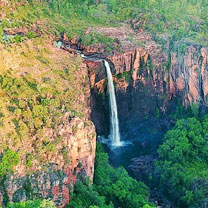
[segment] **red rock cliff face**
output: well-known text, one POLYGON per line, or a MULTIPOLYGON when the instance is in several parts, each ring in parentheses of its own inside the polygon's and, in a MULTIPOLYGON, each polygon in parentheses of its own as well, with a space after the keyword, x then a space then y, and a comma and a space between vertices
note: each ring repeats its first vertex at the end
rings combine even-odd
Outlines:
POLYGON ((185 54, 173 53, 172 52, 169 56, 153 47, 148 50, 144 50, 139 48, 133 51, 129 51, 121 55, 114 55, 108 58, 112 61, 115 68, 116 73, 120 73, 132 70, 132 74, 133 84, 136 86, 137 81, 142 81, 145 86, 148 84, 149 80, 147 80, 147 76, 148 77, 157 91, 163 93, 167 93, 169 98, 176 95, 181 94, 182 96, 183 102, 186 106, 194 103, 207 105, 208 83, 207 78, 208 80, 207 72, 208 74, 207 65, 207 48, 202 48, 194 46, 190 46, 186 49, 185 54), (151 60, 151 66, 149 65, 151 60))
POLYGON ((51 171, 40 171, 28 176, 20 176, 14 175, 10 176, 8 175, 1 185, 0 190, 0 201, 3 202, 5 193, 9 196, 9 201, 14 201, 28 200, 32 196, 37 196, 40 198, 49 198, 53 200, 58 207, 63 207, 68 203, 70 199, 70 195, 69 191, 70 189, 76 181, 78 177, 84 177, 88 176, 91 180, 93 179, 96 139, 94 126, 91 121, 86 120, 82 120, 78 118, 74 118, 69 122, 67 114, 65 118, 65 123, 59 127, 55 135, 53 131, 49 131, 49 136, 62 136, 63 137, 66 149, 65 151, 66 153, 65 158, 61 155, 46 155, 50 161, 51 167, 48 169, 51 171))
MULTIPOLYGON (((0 207, 8 202, 16 202, 40 198, 41 199, 50 199, 54 201, 57 207, 65 207, 68 203, 70 199, 70 193, 73 189, 73 185, 82 178, 88 177, 93 181, 94 169, 94 164, 96 144, 96 134, 94 125, 90 119, 90 114, 91 110, 89 101, 90 97, 90 88, 88 80, 88 73, 87 68, 80 57, 71 55, 67 52, 57 48, 47 41, 43 47, 48 49, 50 55, 47 60, 51 63, 43 66, 36 64, 31 64, 32 70, 29 65, 22 67, 20 62, 33 62, 32 58, 25 59, 20 56, 20 51, 24 50, 25 43, 19 47, 15 47, 15 52, 8 51, 1 48, 1 54, 0 58, 1 62, 0 71, 2 72, 11 66, 15 68, 19 74, 30 73, 36 77, 40 76, 43 84, 42 77, 46 75, 49 80, 56 80, 52 88, 56 89, 60 88, 64 92, 69 92, 73 95, 66 98, 66 103, 69 103, 70 108, 64 108, 66 107, 62 102, 61 111, 57 117, 58 121, 55 126, 55 120, 52 121, 54 125, 45 125, 41 126, 41 134, 30 133, 24 140, 22 137, 19 143, 15 143, 16 139, 12 140, 7 136, 5 137, 6 143, 3 142, 2 130, 0 135, 1 146, 0 151, 2 157, 2 144, 8 143, 9 148, 19 153, 21 159, 18 165, 13 168, 13 174, 8 174, 0 178, 0 207), (66 68, 74 76, 70 76, 69 82, 64 78, 63 80, 55 74, 50 74, 50 71, 56 67, 61 74, 66 68), (27 164, 28 155, 33 156, 30 161, 30 165, 27 164), (60 86, 57 82, 62 80, 60 86), (74 88, 74 92, 68 88, 74 88), (44 69, 44 75, 41 74, 44 69)), ((34 54, 34 46, 32 42, 27 42, 27 46, 34 54)), ((9 99, 1 94, 2 98, 8 103, 9 99)), ((6 127, 2 125, 1 127, 7 130, 13 126, 6 127)), ((9 116, 4 118, 9 124, 9 116)), ((48 93, 50 98, 53 97, 48 93)), ((50 115, 55 117, 53 114, 50 115)))
MULTIPOLYGON (((157 109, 162 112, 167 112, 169 105, 174 98, 181 98, 183 105, 188 106, 195 103, 206 108, 208 103, 208 49, 202 47, 189 44, 183 52, 178 49, 170 50, 168 44, 162 46, 153 41, 148 36, 144 36, 136 33, 135 40, 135 45, 128 45, 120 36, 120 43, 124 45, 123 52, 115 52, 111 55, 107 56, 106 59, 109 60, 116 85, 117 98, 120 121, 129 119, 130 118, 134 120, 143 119, 150 115, 154 115, 157 109), (136 43, 138 39, 143 41, 142 45, 136 43)), ((106 92, 104 83, 106 78, 105 69, 102 62, 93 63, 89 61, 87 61, 92 89, 98 93, 106 92)), ((106 105, 105 103, 103 107, 107 110, 106 105)), ((100 98, 99 104, 100 106, 102 102, 100 98)))
MULTIPOLYGON (((112 72, 114 75, 119 74, 125 72, 132 71, 131 74, 134 87, 138 81, 142 81, 145 86, 149 83, 148 77, 151 81, 155 88, 159 92, 163 93, 168 92, 169 98, 179 93, 183 95, 183 100, 185 105, 196 103, 201 104, 199 103, 207 104, 208 85, 207 66, 207 58, 208 52, 207 48, 203 48, 194 46, 190 46, 186 49, 185 54, 181 54, 174 52, 170 54, 162 52, 162 49, 159 49, 152 45, 149 49, 144 49, 140 47, 136 48, 137 49, 127 51, 121 54, 115 54, 106 58, 111 62, 112 68, 112 72)), ((96 87, 101 90, 101 84, 104 82, 105 76, 103 63, 94 63, 88 62, 88 65, 90 73, 91 82, 91 86, 96 87)))
POLYGON ((8 197, 7 200, 15 202, 24 200, 28 200, 35 197, 49 199, 53 200, 58 207, 63 207, 69 202, 70 198, 70 189, 72 189, 73 185, 79 178, 84 177, 89 177, 92 181, 94 172, 94 163, 96 143, 96 137, 94 125, 91 121, 74 118, 69 123, 69 118, 67 114, 65 116, 65 121, 62 126, 61 124, 55 133, 52 129, 47 136, 62 136, 65 144, 65 153, 64 158, 61 154, 51 155, 47 155, 48 159, 50 162, 50 167, 46 167, 47 171, 42 170, 34 173, 30 175, 7 175, 5 179, 2 182, 0 189, 0 201, 2 205, 5 198, 5 193, 8 197))

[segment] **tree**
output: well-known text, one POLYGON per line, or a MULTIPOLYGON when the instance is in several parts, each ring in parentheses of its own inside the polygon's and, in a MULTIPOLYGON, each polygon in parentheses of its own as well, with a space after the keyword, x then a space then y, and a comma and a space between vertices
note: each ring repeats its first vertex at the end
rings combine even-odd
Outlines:
POLYGON ((206 207, 206 203, 208 202, 208 190, 207 186, 208 182, 208 171, 207 167, 208 163, 208 141, 206 137, 208 131, 207 126, 207 116, 202 121, 192 118, 178 120, 175 126, 172 130, 168 131, 164 138, 164 143, 158 148, 159 159, 157 162, 157 172, 161 175, 160 180, 160 185, 162 189, 167 196, 169 195, 173 201, 177 204, 178 207, 190 207, 188 208, 206 207))
POLYGON ((89 186, 87 182, 82 183, 78 182, 75 186, 73 196, 68 206, 70 208, 81 208, 93 206, 101 208, 112 208, 116 207, 127 208, 140 208, 144 206, 149 206, 151 207, 148 201, 149 193, 147 187, 141 182, 139 182, 129 176, 126 170, 122 167, 116 169, 109 165, 108 159, 108 155, 102 151, 102 146, 98 143, 97 148, 95 167, 94 184, 89 186))

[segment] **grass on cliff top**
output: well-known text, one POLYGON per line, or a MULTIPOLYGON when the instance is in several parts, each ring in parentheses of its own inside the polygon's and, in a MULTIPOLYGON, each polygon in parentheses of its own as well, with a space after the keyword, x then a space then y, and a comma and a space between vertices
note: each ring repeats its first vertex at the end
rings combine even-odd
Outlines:
POLYGON ((94 0, 53 0, 48 2, 33 0, 28 0, 26 4, 24 0, 14 1, 16 0, 10 0, 8 5, 0 8, 0 13, 5 14, 1 21, 1 27, 18 27, 25 26, 29 27, 33 24, 39 21, 39 26, 41 30, 48 34, 58 35, 62 32, 66 32, 71 38, 77 35, 82 36, 84 31, 86 31, 89 27, 104 26, 118 26, 123 22, 128 22, 133 19, 140 23, 136 27, 142 32, 147 32, 156 35, 164 34, 164 35, 169 36, 174 40, 182 40, 182 39, 206 44, 208 39, 208 17, 207 13, 208 7, 208 2, 205 0, 196 1, 198 0, 174 0, 176 1, 168 0, 125 0, 107 0, 109 1, 102 0, 98 3, 94 0))
MULTIPOLYGON (((88 11, 89 8, 85 2, 79 10, 76 4, 66 0, 62 1, 52 1, 48 3, 41 1, 13 1, 9 0, 7 4, 0 8, 0 13, 2 14, 2 18, 0 20, 0 42, 6 43, 9 42, 21 42, 25 39, 18 36, 13 38, 13 40, 5 41, 3 36, 4 32, 10 31, 15 28, 20 28, 24 33, 24 29, 31 30, 31 29, 35 32, 42 35, 52 36, 58 38, 60 37, 60 34, 66 33, 68 37, 73 38, 77 36, 81 37, 82 44, 87 45, 91 45, 101 43, 105 45, 112 50, 113 39, 109 38, 102 34, 97 33, 92 35, 90 38, 88 34, 85 37, 84 33, 87 29, 91 27, 103 25, 108 26, 113 24, 112 19, 109 19, 106 8, 103 6, 99 8, 95 7, 91 7, 90 11, 91 13, 89 16, 88 11)), ((25 38, 30 40, 31 33, 30 31, 29 34, 27 32, 25 38)))
MULTIPOLYGON (((49 138, 48 129, 57 129, 57 126, 63 123, 63 116, 66 112, 70 112, 72 116, 84 117, 87 109, 85 98, 88 92, 88 78, 80 57, 71 55, 64 51, 58 49, 45 39, 40 38, 36 38, 32 40, 10 46, 11 47, 1 48, 0 59, 0 97, 0 153, 5 155, 8 150, 12 150, 18 153, 17 157, 21 157, 21 164, 30 169, 36 166, 43 165, 47 167, 48 161, 45 155, 51 155, 57 151, 57 145, 63 147, 62 137, 57 137, 49 138)), ((13 169, 5 167, 4 163, 0 163, 0 177, 4 173, 13 169)))
MULTIPOLYGON (((204 45, 207 45, 208 41, 208 14, 207 16, 208 5, 207 1, 203 0, 199 1, 195 0, 177 0, 173 1, 169 0, 147 0, 143 1, 139 0, 107 0, 109 1, 102 0, 97 3, 93 0, 79 0, 75 1, 63 0, 42 1, 34 0, 8 0, 9 3, 0 8, 1 19, 0 28, 0 41, 2 38, 2 31, 8 30, 8 28, 26 28, 30 29, 35 27, 39 34, 57 37, 62 33, 66 33, 71 38, 79 36, 83 45, 94 45, 98 43, 101 43, 107 47, 110 52, 114 47, 115 40, 111 39, 102 34, 83 34, 90 27, 119 27, 123 22, 132 24, 133 18, 137 24, 134 28, 142 33, 147 33, 152 34, 154 38, 162 44, 164 44, 164 40, 171 39, 174 41, 181 41, 197 43, 204 45)), ((18 36, 15 41, 18 42, 24 41, 18 36)), ((28 38, 32 37, 29 33, 28 38)))

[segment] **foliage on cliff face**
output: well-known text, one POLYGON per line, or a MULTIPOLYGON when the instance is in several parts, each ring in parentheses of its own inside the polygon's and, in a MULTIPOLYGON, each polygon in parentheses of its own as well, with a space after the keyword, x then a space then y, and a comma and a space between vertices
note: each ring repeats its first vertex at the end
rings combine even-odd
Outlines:
POLYGON ((6 157, 10 162, 11 154, 8 154, 10 150, 15 151, 21 160, 21 165, 25 166, 28 170, 32 168, 38 168, 38 166, 47 166, 47 158, 43 155, 56 152, 56 146, 62 144, 62 137, 52 138, 48 136, 51 129, 56 129, 58 125, 62 124, 62 120, 63 116, 66 112, 70 112, 70 118, 75 116, 82 117, 86 116, 87 109, 85 96, 88 92, 88 78, 82 70, 82 65, 80 57, 71 56, 66 52, 57 49, 48 41, 42 38, 36 38, 31 41, 29 41, 8 47, 2 47, 0 57, 0 94, 1 98, 0 103, 0 152, 2 156, 0 160, 0 176, 13 169, 13 165, 17 165, 20 161, 19 159, 8 164, 5 159, 6 157))
POLYGON ((6 206, 6 208, 56 208, 53 202, 48 200, 41 200, 37 199, 39 200, 27 201, 16 203, 11 203, 6 206))
POLYGON ((0 165, 0 176, 2 176, 9 172, 10 171, 12 171, 13 166, 17 165, 20 161, 19 155, 15 152, 9 149, 7 149, 4 153, 1 160, 0 165))
POLYGON ((89 186, 87 182, 82 183, 80 182, 76 184, 74 190, 73 197, 68 206, 70 208, 79 208, 95 206, 99 208, 111 208, 115 207, 132 208, 153 208, 148 201, 149 194, 148 189, 142 182, 137 181, 129 176, 126 170, 122 167, 116 169, 109 165, 108 158, 107 154, 103 152, 100 144, 98 144, 97 149, 95 165, 95 169, 94 184, 89 186))
POLYGON ((207 170, 208 162, 208 118, 207 116, 202 120, 198 120, 195 118, 184 119, 178 120, 174 128, 167 133, 164 138, 164 142, 158 150, 160 160, 157 163, 157 170, 161 175, 160 179, 161 187, 166 195, 172 200, 176 203, 177 207, 188 207, 192 208, 201 207, 206 207, 208 202, 208 168, 207 170))

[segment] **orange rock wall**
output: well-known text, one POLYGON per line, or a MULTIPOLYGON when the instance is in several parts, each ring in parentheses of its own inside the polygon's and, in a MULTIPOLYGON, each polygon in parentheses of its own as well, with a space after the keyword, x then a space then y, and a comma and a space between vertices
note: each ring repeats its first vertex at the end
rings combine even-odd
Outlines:
MULTIPOLYGON (((178 95, 182 96, 182 99, 185 106, 195 103, 207 105, 208 101, 208 49, 195 46, 190 46, 186 49, 185 54, 181 54, 174 52, 169 54, 167 51, 163 52, 161 47, 153 45, 145 49, 139 47, 133 50, 129 50, 121 54, 115 54, 106 58, 111 62, 112 72, 114 75, 122 73, 126 71, 132 71, 133 86, 139 81, 146 85, 151 81, 156 93, 167 93, 169 99, 178 95)), ((103 72, 105 69, 102 63, 94 63, 88 62, 89 73, 91 80, 91 87, 98 87, 98 89, 102 89, 101 85, 106 77, 105 73, 103 72)))

